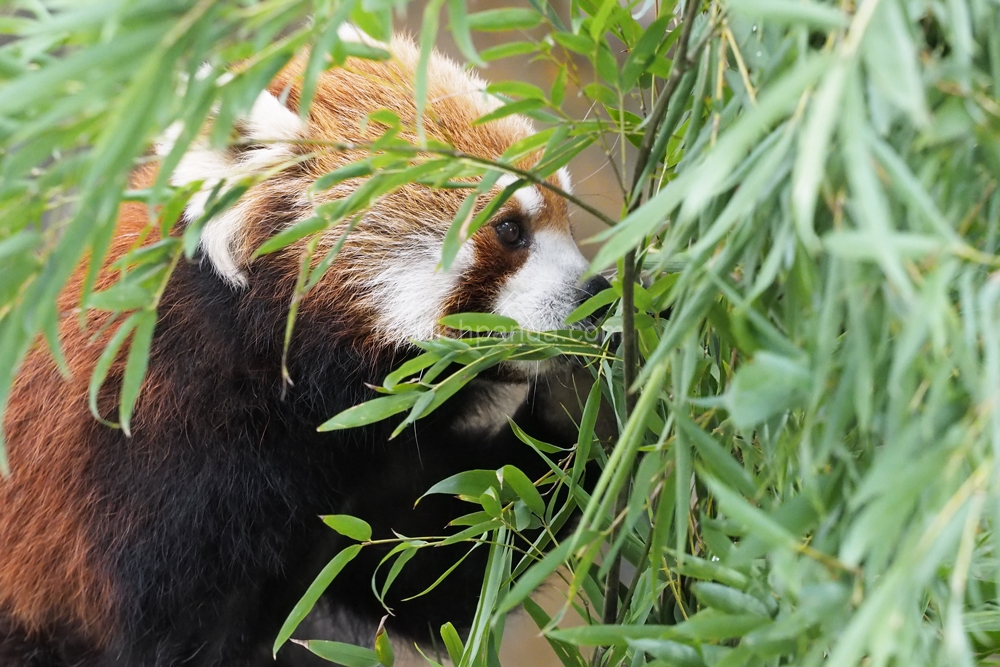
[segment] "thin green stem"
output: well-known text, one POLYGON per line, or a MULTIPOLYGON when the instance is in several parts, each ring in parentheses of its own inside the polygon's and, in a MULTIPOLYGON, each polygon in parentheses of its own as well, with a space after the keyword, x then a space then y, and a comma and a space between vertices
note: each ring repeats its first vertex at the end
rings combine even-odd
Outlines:
MULTIPOLYGON (((468 163, 492 168, 518 177, 530 183, 544 188, 571 202, 609 226, 617 224, 615 220, 576 196, 536 175, 532 171, 486 158, 451 149, 436 147, 402 146, 394 146, 390 149, 381 148, 378 150, 409 155, 430 154, 453 158, 468 163)), ((363 150, 372 150, 372 144, 361 144, 334 142, 318 140, 304 140, 296 142, 284 142, 330 148, 340 151, 363 150)), ((262 143, 255 139, 253 143, 262 143)))
MULTIPOLYGON (((702 0, 688 0, 682 19, 681 30, 674 65, 663 89, 654 106, 641 143, 633 176, 628 212, 633 213, 642 203, 642 187, 659 128, 682 78, 689 68, 693 66, 697 51, 689 53, 689 44, 694 20, 702 0)), ((622 326, 623 378, 626 395, 624 415, 626 421, 632 413, 637 399, 634 386, 638 372, 637 335, 635 325, 635 310, 634 287, 636 279, 636 251, 633 247, 624 257, 622 273, 622 326)), ((621 556, 619 552, 610 566, 605 584, 605 596, 603 618, 604 624, 615 624, 619 615, 618 597, 621 579, 621 556)), ((622 487, 615 504, 615 516, 626 510, 629 498, 630 484, 626 483, 622 487)), ((594 665, 599 664, 603 656, 601 651, 596 651, 594 665)), ((612 544, 617 537, 618 529, 614 530, 611 538, 612 544)))

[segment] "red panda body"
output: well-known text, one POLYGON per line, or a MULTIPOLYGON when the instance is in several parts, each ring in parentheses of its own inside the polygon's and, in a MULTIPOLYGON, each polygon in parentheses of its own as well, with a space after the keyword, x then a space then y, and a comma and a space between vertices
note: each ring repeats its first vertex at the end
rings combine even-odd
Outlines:
MULTIPOLYGON (((160 302, 147 375, 132 420, 131 438, 94 420, 87 407, 88 380, 107 341, 106 315, 92 314, 82 329, 75 309, 81 282, 70 282, 62 296, 60 334, 73 379, 63 380, 43 350, 32 351, 18 375, 4 422, 13 474, 0 485, 0 664, 6 667, 100 667, 249 666, 274 664, 269 650, 276 631, 314 576, 344 544, 316 518, 321 514, 350 513, 371 522, 375 536, 439 534, 455 510, 445 498, 412 504, 430 485, 458 471, 511 464, 538 471, 537 455, 514 439, 503 416, 484 421, 477 414, 515 386, 496 378, 479 382, 398 438, 389 441, 392 423, 326 434, 315 429, 331 415, 373 396, 369 388, 417 350, 408 341, 438 334, 436 321, 444 314, 477 310, 511 315, 527 328, 555 328, 582 299, 603 285, 578 286, 585 265, 571 239, 565 203, 539 187, 519 190, 497 218, 467 241, 451 272, 436 271, 441 240, 465 193, 410 185, 378 202, 352 233, 330 271, 301 304, 287 362, 293 386, 281 380, 282 343, 302 245, 251 260, 252 249, 323 202, 348 195, 357 182, 312 197, 307 189, 316 177, 361 156, 355 151, 332 151, 303 160, 250 190, 237 205, 204 227, 199 262, 178 264, 160 302)), ((205 180, 184 217, 195 220, 217 180, 267 168, 305 151, 297 139, 347 143, 369 141, 380 130, 361 124, 367 114, 387 106, 407 122, 413 120, 411 83, 416 51, 407 41, 396 41, 390 63, 349 60, 347 68, 322 73, 308 122, 296 116, 300 63, 289 66, 261 96, 240 131, 269 141, 221 152, 196 143, 172 175, 174 184, 205 180)), ((533 130, 517 117, 476 127, 471 122, 488 110, 480 82, 437 55, 433 57, 427 133, 466 152, 493 159, 533 130)), ((476 602, 483 561, 475 555, 433 594, 404 604, 397 600, 425 588, 461 553, 415 558, 404 571, 390 628, 406 637, 421 638, 445 621, 468 623, 476 602)), ((341 641, 370 642, 382 610, 370 591, 370 576, 382 553, 367 547, 329 591, 315 629, 341 641)), ((128 252, 148 222, 143 205, 125 204, 108 261, 128 252)), ((543 439, 563 438, 546 417, 532 414, 523 392, 510 415, 543 439)), ((114 364, 97 403, 113 419, 124 365, 114 364)), ((312 664, 304 650, 292 646, 278 655, 280 665, 312 664)), ((155 166, 135 173, 136 187, 152 183, 155 166)), ((330 248, 341 232, 332 229, 319 245, 330 248)), ((97 287, 114 282, 107 272, 97 287)))

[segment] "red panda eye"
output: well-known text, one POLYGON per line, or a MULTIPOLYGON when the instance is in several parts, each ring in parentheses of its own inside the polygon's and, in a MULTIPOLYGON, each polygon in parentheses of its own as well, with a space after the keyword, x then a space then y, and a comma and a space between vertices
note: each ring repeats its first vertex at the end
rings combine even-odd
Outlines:
POLYGON ((520 245, 523 239, 522 228, 518 222, 509 220, 505 220, 497 224, 495 228, 498 237, 502 243, 510 247, 516 247, 520 245))

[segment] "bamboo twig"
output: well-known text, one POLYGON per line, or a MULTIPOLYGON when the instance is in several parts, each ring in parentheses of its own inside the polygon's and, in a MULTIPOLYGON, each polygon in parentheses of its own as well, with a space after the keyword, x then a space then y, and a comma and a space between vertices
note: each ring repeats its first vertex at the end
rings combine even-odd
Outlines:
MULTIPOLYGON (((689 51, 690 38, 695 17, 701 5, 701 0, 689 0, 685 7, 674 65, 661 94, 653 109, 636 160, 628 212, 633 213, 642 203, 642 184, 654 145, 658 128, 665 116, 672 98, 683 76, 694 64, 699 51, 689 51)), ((634 286, 636 278, 636 252, 634 248, 625 255, 622 276, 622 336, 624 385, 626 389, 625 419, 632 415, 637 397, 633 387, 638 373, 638 365, 635 324, 634 286)), ((615 556, 606 578, 603 617, 604 624, 614 624, 619 617, 618 598, 621 576, 621 553, 615 556)), ((615 515, 620 514, 627 506, 630 485, 625 484, 620 492, 615 505, 615 515)), ((594 665, 599 665, 603 656, 603 651, 595 651, 594 665)), ((708 41, 703 39, 699 44, 699 50, 708 41)), ((617 529, 612 537, 612 543, 617 536, 617 529)))

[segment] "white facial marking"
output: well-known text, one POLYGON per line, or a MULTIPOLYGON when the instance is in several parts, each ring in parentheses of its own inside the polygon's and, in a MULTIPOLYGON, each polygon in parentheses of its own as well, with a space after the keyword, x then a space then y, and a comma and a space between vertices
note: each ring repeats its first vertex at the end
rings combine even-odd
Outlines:
POLYGON ((522 328, 537 331, 553 330, 564 326, 566 318, 577 305, 579 290, 578 282, 588 265, 569 235, 548 229, 540 229, 532 238, 528 259, 520 269, 510 277, 498 295, 495 313, 516 319, 522 328))
MULTIPOLYGON (((224 151, 211 148, 204 139, 197 140, 190 146, 171 176, 170 183, 179 186, 202 180, 203 186, 189 201, 184 213, 184 220, 189 223, 196 221, 204 214, 211 193, 223 179, 231 184, 240 178, 269 169, 294 156, 294 152, 286 142, 304 136, 306 123, 283 105, 267 91, 262 91, 256 100, 248 116, 243 121, 247 139, 262 141, 262 147, 244 151, 236 159, 224 151)), ((246 276, 238 264, 243 258, 237 258, 234 251, 245 224, 246 202, 240 201, 208 222, 202 230, 200 247, 219 275, 231 285, 241 287, 246 285, 246 276)), ((184 127, 176 122, 168 128, 156 146, 157 153, 162 156, 168 155, 184 127)), ((227 189, 223 184, 220 194, 227 189)))
POLYGON ((556 171, 556 173, 559 183, 559 187, 567 193, 572 194, 573 190, 572 181, 568 170, 565 166, 556 171))
MULTIPOLYGON (((514 192, 514 196, 517 200, 524 214, 529 217, 535 217, 542 212, 544 204, 543 198, 537 186, 529 186, 527 185, 514 192)), ((518 179, 508 174, 502 174, 497 181, 497 185, 501 188, 505 188, 514 183, 518 179)))
POLYGON ((412 252, 386 258, 385 268, 374 277, 370 284, 376 306, 380 316, 377 326, 381 330, 383 340, 389 340, 402 345, 412 339, 429 340, 436 335, 445 302, 451 295, 460 276, 472 263, 473 249, 467 244, 462 246, 448 271, 438 269, 442 246, 438 239, 425 243, 415 242, 412 252))

